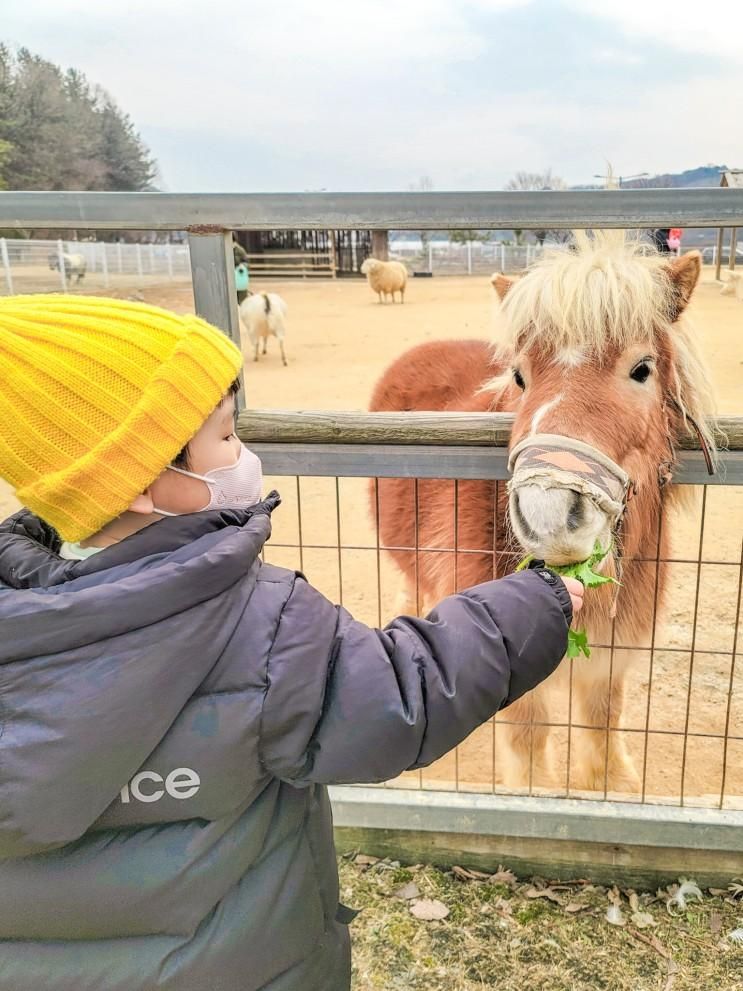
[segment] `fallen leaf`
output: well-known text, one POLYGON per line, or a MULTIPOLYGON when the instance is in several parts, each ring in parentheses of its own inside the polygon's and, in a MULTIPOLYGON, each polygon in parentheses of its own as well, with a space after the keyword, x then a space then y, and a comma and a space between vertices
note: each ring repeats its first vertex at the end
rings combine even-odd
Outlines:
POLYGON ((435 921, 444 919, 449 915, 449 911, 448 907, 438 900, 422 899, 412 902, 409 910, 412 915, 417 918, 424 921, 435 921))
POLYGON ((743 928, 736 928, 727 934, 727 939, 731 942, 738 944, 743 944, 743 928))
POLYGON ((631 909, 635 913, 639 911, 640 905, 639 898, 637 894, 634 890, 630 890, 624 894, 628 897, 629 904, 631 909))
POLYGON ((515 885, 517 881, 516 875, 511 871, 499 865, 498 871, 488 877, 489 882, 493 884, 503 884, 510 887, 515 885))
POLYGON ((590 906, 576 902, 569 902, 565 907, 565 911, 569 913, 576 913, 580 912, 589 908, 590 906))
POLYGON ((409 900, 416 899, 420 896, 420 891, 417 885, 413 882, 408 882, 393 892, 393 896, 402 900, 409 900))
POLYGON ((379 862, 379 858, 362 854, 358 854, 354 859, 354 863, 359 866, 371 866, 379 862))
POLYGON ((670 973, 672 966, 677 967, 672 959, 670 952, 652 933, 644 934, 628 928, 627 932, 636 939, 651 947, 662 957, 668 961, 668 968, 670 973))
POLYGON ((453 866, 451 869, 453 874, 457 877, 463 880, 489 880, 492 875, 482 872, 468 869, 457 866, 453 866))
POLYGON ((727 890, 732 898, 735 899, 740 898, 743 894, 743 879, 739 878, 734 878, 728 886, 727 890))
POLYGON ((531 887, 524 893, 526 898, 533 899, 545 898, 559 905, 563 905, 564 903, 560 895, 558 894, 550 887, 542 889, 531 887))
POLYGON ((709 921, 709 927, 712 934, 717 934, 721 931, 722 923, 722 916, 717 912, 713 910, 710 914, 709 921))
POLYGON ((635 911, 631 918, 632 923, 639 929, 642 929, 657 925, 656 921, 650 913, 638 911, 635 911))
POLYGON ((612 889, 607 892, 607 897, 611 904, 620 908, 621 904, 621 895, 618 888, 615 885, 612 889))
POLYGON ((727 889, 713 888, 707 888, 710 895, 718 897, 725 897, 728 893, 727 889))
POLYGON ((492 904, 495 910, 504 915, 511 916, 513 913, 513 908, 511 904, 507 899, 499 898, 492 904))

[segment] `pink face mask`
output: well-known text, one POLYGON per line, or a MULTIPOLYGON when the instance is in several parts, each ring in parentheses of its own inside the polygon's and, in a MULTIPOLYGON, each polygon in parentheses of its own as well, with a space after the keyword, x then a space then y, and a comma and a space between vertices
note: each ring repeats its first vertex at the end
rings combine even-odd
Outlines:
MULTIPOLYGON (((222 468, 212 469, 203 476, 171 465, 168 469, 184 475, 201 480, 206 483, 210 491, 210 501, 199 512, 220 509, 232 509, 248 508, 261 500, 263 478, 261 460, 242 444, 240 454, 235 464, 222 468)), ((176 516, 180 514, 155 508, 154 512, 164 516, 176 516)))

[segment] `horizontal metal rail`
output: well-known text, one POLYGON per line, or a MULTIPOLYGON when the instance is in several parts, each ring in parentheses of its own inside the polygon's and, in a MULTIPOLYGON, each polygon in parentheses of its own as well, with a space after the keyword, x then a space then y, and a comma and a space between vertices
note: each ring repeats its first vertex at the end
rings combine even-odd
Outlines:
MULTIPOLYGON (((280 476, 424 478, 469 480, 506 479, 510 477, 507 467, 508 454, 506 448, 488 447, 338 444, 264 444, 247 441, 243 432, 238 427, 238 435, 262 460, 264 473, 280 476)), ((712 476, 708 475, 703 455, 695 451, 681 451, 673 480, 679 484, 743 485, 743 452, 737 451, 722 454, 718 471, 712 476)))
MULTIPOLYGON (((409 413, 402 414, 314 412, 246 410, 238 417, 238 436, 262 458, 265 473, 282 476, 373 477, 459 479, 508 479, 507 448, 513 417, 509 414, 409 413)), ((716 427, 727 434, 730 449, 721 452, 717 474, 709 476, 696 438, 685 438, 674 478, 680 484, 743 484, 743 417, 727 417, 716 420, 716 427)))
POLYGON ((672 224, 682 227, 743 226, 743 189, 722 188, 668 189, 510 192, 455 192, 204 194, 76 192, 0 192, 0 228, 178 230, 200 233, 221 230, 327 229, 406 230, 500 229, 643 228, 672 224))

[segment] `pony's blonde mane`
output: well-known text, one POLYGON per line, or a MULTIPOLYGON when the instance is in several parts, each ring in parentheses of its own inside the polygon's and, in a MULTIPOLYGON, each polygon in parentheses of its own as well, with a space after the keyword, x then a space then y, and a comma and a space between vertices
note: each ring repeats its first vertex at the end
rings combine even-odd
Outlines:
MULTIPOLYGON (((575 231, 574 249, 548 252, 511 286, 501 305, 503 324, 495 349, 501 361, 512 362, 515 354, 535 347, 552 354, 568 366, 579 356, 600 357, 612 348, 625 349, 633 345, 655 340, 660 330, 667 330, 674 345, 676 381, 671 387, 685 418, 691 416, 699 425, 713 451, 714 439, 704 420, 715 411, 714 393, 708 372, 692 330, 684 314, 671 325, 678 302, 675 288, 668 274, 668 260, 623 231, 594 231, 590 237, 585 231, 575 231)), ((505 382, 501 376, 488 386, 499 390, 505 382)))

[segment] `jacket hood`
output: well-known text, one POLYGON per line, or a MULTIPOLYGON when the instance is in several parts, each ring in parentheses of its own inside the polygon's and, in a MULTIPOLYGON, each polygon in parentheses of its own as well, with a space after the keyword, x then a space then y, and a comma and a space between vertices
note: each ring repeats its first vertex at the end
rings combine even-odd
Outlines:
POLYGON ((101 815, 163 737, 219 659, 235 629, 255 583, 261 548, 270 535, 270 514, 280 500, 274 492, 265 501, 248 510, 217 511, 165 519, 81 562, 59 559, 59 535, 30 512, 20 512, 0 526, 0 858, 26 854, 68 843, 80 837, 101 815))

